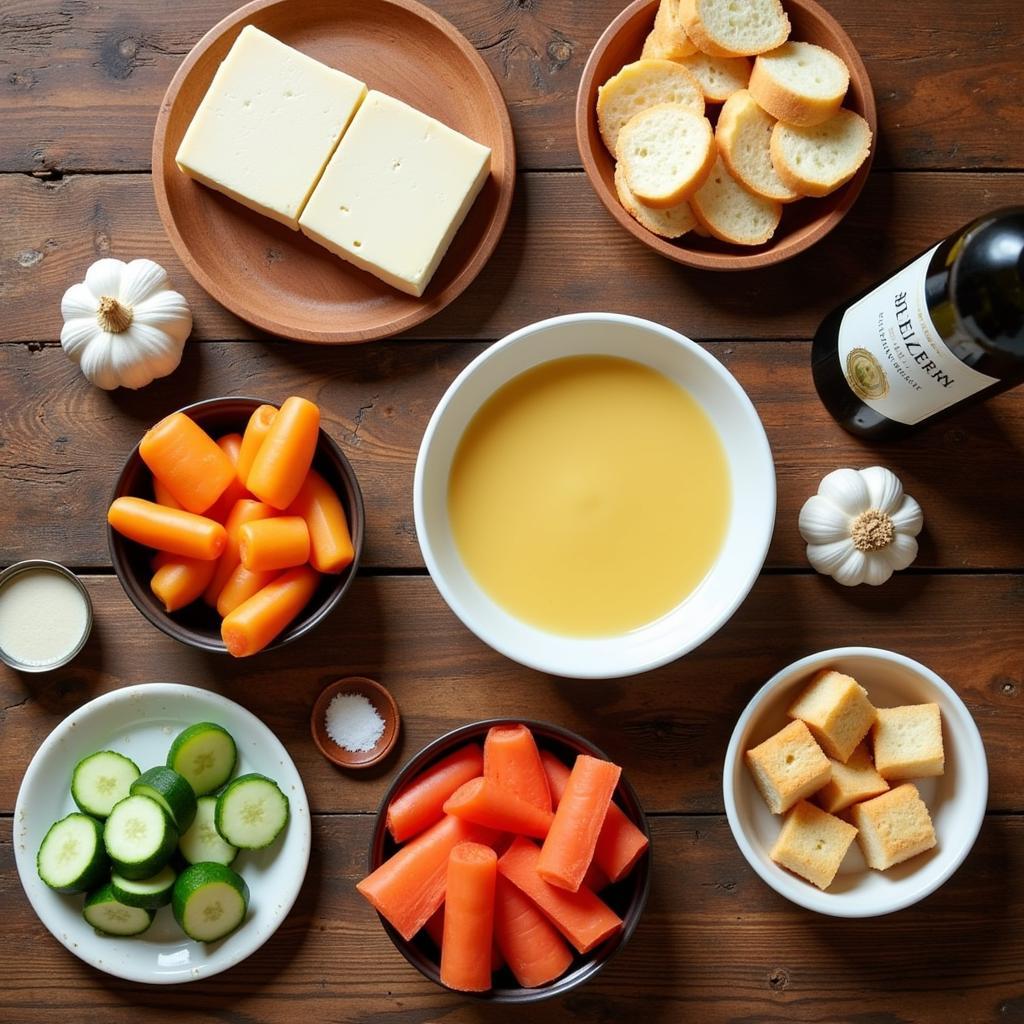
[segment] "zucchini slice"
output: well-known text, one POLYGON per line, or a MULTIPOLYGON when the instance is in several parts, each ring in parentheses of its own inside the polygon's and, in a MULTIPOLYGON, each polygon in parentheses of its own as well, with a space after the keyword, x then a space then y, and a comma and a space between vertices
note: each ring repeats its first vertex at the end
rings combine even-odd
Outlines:
POLYGON ((218 797, 215 810, 215 823, 217 831, 229 844, 242 849, 262 849, 273 843, 286 827, 289 817, 289 802, 275 782, 257 773, 250 773, 232 781, 218 797))
POLYGON ((115 804, 129 795, 130 785, 140 776, 140 770, 132 760, 117 752, 107 750, 94 753, 79 761, 73 771, 71 782, 71 794, 77 806, 85 813, 101 819, 106 818, 115 804))
POLYGON ((114 872, 110 880, 113 896, 121 903, 130 907, 155 910, 170 903, 174 885, 177 875, 171 866, 165 866, 152 877, 139 880, 128 879, 114 872))
POLYGON ((115 872, 127 880, 140 880, 151 878, 167 864, 177 845, 177 833, 170 818, 162 805, 145 795, 134 794, 119 802, 113 809, 104 826, 103 841, 115 872))
POLYGON ((189 782, 197 797, 212 793, 223 785, 229 779, 235 768, 237 757, 236 745, 231 735, 222 727, 214 723, 203 722, 190 726, 178 735, 172 743, 167 758, 167 766, 180 774, 189 782))
POLYGON ((248 909, 249 895, 248 887, 242 877, 225 865, 210 863, 202 863, 189 866, 179 875, 174 887, 172 905, 173 916, 187 936, 199 942, 214 942, 227 936, 243 923, 248 909))
POLYGON ((196 797, 189 782, 177 772, 165 766, 158 766, 148 770, 132 783, 130 791, 132 795, 142 795, 154 800, 164 808, 179 833, 186 831, 193 821, 196 811, 196 797))
POLYGON ((179 840, 179 850, 186 861, 191 864, 209 862, 230 865, 238 854, 237 848, 228 843, 216 830, 215 819, 216 798, 211 796, 198 797, 196 817, 188 830, 179 840))
POLYGON ((118 900, 114 893, 111 882, 87 896, 83 910, 83 918, 100 934, 110 936, 126 937, 140 934, 149 928, 155 915, 153 910, 126 905, 118 900))
POLYGON ((108 876, 109 863, 103 840, 103 825, 97 820, 83 813, 73 812, 52 825, 44 837, 37 854, 37 871, 42 881, 51 888, 63 893, 85 892, 99 885, 108 876))

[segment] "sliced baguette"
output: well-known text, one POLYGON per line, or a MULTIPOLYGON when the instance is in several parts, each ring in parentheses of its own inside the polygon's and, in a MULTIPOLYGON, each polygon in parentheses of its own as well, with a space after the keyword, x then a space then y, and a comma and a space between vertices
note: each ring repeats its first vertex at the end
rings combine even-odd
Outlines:
POLYGON ((600 133, 609 151, 615 156, 619 133, 630 119, 647 108, 666 103, 681 105, 699 117, 704 114, 704 99, 700 85, 690 71, 673 61, 660 59, 648 59, 628 64, 598 89, 597 112, 600 133))
POLYGON ((697 47, 687 35, 677 16, 678 0, 661 0, 655 19, 653 29, 646 39, 641 55, 641 59, 658 59, 679 60, 697 52, 697 47))
POLYGON ((678 205, 664 209, 658 209, 642 203, 630 190, 621 163, 616 163, 614 181, 618 197, 624 209, 646 229, 662 237, 669 239, 679 238, 694 228, 696 223, 689 205, 685 200, 678 205))
POLYGON ((786 186, 802 195, 818 197, 827 195, 850 180, 869 154, 872 139, 870 129, 865 119, 851 110, 841 109, 832 117, 818 126, 798 127, 779 122, 773 128, 770 145, 771 162, 779 177, 786 186))
POLYGON ((781 46, 788 38, 790 31, 790 22, 779 0, 713 0, 680 0, 678 16, 687 34, 702 52, 719 57, 747 56, 769 51, 781 46))
POLYGON ((753 246, 765 243, 772 237, 781 219, 782 207, 780 203, 751 194, 730 175, 720 158, 706 181, 691 198, 690 203, 695 218, 714 238, 734 244, 753 246))
POLYGON ((616 154, 630 189, 641 202, 658 209, 664 209, 678 205, 700 187, 714 166, 716 151, 712 129, 708 120, 679 104, 663 103, 646 109, 631 119, 619 134, 616 154))
POLYGON ((722 103, 739 90, 746 88, 751 72, 751 61, 746 57, 730 58, 715 57, 698 52, 690 56, 679 59, 679 63, 692 73, 701 86, 706 103, 722 103))
POLYGON ((777 49, 756 58, 748 87, 750 94, 759 105, 776 119, 798 126, 813 126, 830 118, 841 106, 849 85, 849 71, 842 59, 827 49, 806 42, 788 42, 777 49))
POLYGON ((773 168, 770 153, 770 140, 776 120, 760 108, 747 90, 740 90, 732 95, 723 106, 716 127, 716 140, 722 160, 731 174, 742 186, 755 195, 782 203, 788 203, 800 198, 800 194, 785 185, 773 168))

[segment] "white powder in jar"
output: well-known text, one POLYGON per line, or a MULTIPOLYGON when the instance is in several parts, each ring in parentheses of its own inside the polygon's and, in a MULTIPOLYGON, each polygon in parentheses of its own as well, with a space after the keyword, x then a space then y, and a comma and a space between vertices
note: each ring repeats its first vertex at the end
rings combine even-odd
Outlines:
POLYGON ((364 752, 373 750, 385 731, 385 722, 371 702, 361 694, 343 693, 335 696, 328 705, 325 716, 326 730, 331 739, 341 747, 351 752, 364 752))

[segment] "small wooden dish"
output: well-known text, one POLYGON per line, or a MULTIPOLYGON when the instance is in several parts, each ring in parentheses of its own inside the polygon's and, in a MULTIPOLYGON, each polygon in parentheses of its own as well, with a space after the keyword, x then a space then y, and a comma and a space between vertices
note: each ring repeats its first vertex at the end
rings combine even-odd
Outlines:
POLYGON ((434 315, 458 296, 476 276, 493 252, 507 220, 515 179, 515 155, 511 125, 502 94, 486 64, 466 38, 448 22, 415 0, 362 0, 358 3, 340 3, 336 0, 255 0, 219 22, 192 49, 172 80, 157 117, 152 156, 154 187, 159 214, 172 244, 186 268, 210 295, 237 315, 267 331, 296 340, 328 344, 364 342, 402 332, 434 315), (386 91, 492 149, 491 174, 421 299, 402 293, 340 259, 305 236, 256 213, 187 177, 176 167, 175 156, 183 136, 218 67, 241 30, 250 23, 316 59, 366 81, 370 88, 386 91))
MULTIPOLYGON (((845 61, 850 73, 850 87, 843 105, 864 117, 872 130, 871 152, 849 183, 824 198, 804 198, 786 206, 775 236, 765 245, 749 248, 725 243, 690 232, 677 241, 663 239, 641 226, 619 203, 614 184, 615 161, 599 135, 596 113, 597 89, 625 65, 639 59, 646 35, 651 31, 659 0, 636 0, 613 21, 599 39, 586 63, 577 93, 576 116, 577 142, 584 168, 600 200, 619 224, 649 248, 676 262, 692 267, 722 271, 752 269, 781 263, 817 243, 839 223, 856 200, 868 176, 878 142, 877 114, 869 76, 858 51, 839 23, 814 0, 782 0, 792 26, 791 39, 813 43, 834 51, 845 61)), ((708 104, 708 112, 713 122, 721 105, 708 104)))
POLYGON ((397 704, 387 689, 370 678, 356 676, 340 679, 326 686, 315 703, 311 714, 311 731, 314 742, 324 757, 339 767, 353 769, 368 768, 381 762, 392 750, 397 742, 400 726, 400 715, 397 704), (362 695, 368 699, 385 722, 384 731, 376 745, 370 751, 350 751, 340 746, 328 735, 326 727, 326 711, 335 696, 346 693, 362 695))

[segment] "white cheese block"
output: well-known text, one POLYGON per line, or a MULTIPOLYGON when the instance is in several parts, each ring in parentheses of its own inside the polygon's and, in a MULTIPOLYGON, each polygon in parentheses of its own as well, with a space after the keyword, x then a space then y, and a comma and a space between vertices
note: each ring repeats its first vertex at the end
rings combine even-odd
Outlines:
POLYGON ((402 102, 377 91, 370 91, 329 163, 299 220, 301 231, 333 252, 407 294, 421 296, 488 176, 491 150, 402 102))
POLYGON ((365 83, 323 64, 249 25, 242 30, 214 77, 183 138, 175 159, 182 172, 256 211, 297 230, 299 215, 366 92, 365 83))

